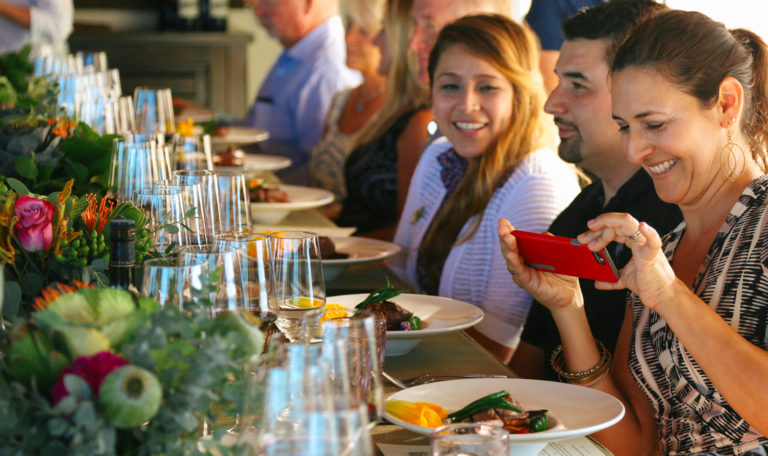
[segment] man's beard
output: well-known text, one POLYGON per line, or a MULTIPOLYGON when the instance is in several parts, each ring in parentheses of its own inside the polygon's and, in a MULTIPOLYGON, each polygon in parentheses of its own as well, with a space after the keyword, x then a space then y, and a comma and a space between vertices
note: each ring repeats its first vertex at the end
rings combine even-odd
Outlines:
POLYGON ((578 135, 572 137, 560 142, 558 149, 558 153, 561 159, 566 162, 576 164, 580 163, 582 160, 582 156, 581 147, 582 143, 578 135))

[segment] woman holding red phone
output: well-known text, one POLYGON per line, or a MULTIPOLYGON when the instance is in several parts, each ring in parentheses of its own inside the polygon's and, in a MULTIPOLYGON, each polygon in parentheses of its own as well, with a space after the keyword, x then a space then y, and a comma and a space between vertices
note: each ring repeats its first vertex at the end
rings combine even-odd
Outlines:
POLYGON ((413 177, 394 241, 403 247, 405 262, 389 265, 420 292, 465 300, 483 309, 485 316, 472 335, 501 359, 507 362, 517 344, 531 301, 530 295, 508 280, 505 264, 496 247, 496 222, 499 217, 510 218, 526 230, 543 231, 579 191, 576 175, 554 152, 551 122, 543 111, 545 96, 542 79, 538 70, 538 44, 531 30, 500 15, 480 15, 461 18, 443 29, 430 55, 429 68, 433 114, 444 137, 435 140, 422 154, 413 177))
POLYGON ((553 367, 564 380, 604 390, 623 400, 628 412, 621 422, 595 436, 615 454, 680 454, 765 455, 768 451, 768 394, 764 393, 768 369, 768 179, 766 172, 768 137, 768 53, 764 41, 749 31, 728 29, 698 12, 665 11, 639 25, 617 51, 612 66, 613 114, 621 132, 626 158, 641 165, 650 175, 660 199, 679 205, 685 221, 661 240, 654 229, 626 214, 606 213, 589 222, 588 231, 577 238, 596 252, 614 240, 631 248, 633 256, 614 285, 603 281, 596 285, 603 289, 628 288, 632 293, 612 364, 606 350, 592 339, 576 278, 537 271, 524 265, 509 221, 500 220, 498 230, 503 254, 515 281, 551 310, 564 344, 552 358, 553 367))

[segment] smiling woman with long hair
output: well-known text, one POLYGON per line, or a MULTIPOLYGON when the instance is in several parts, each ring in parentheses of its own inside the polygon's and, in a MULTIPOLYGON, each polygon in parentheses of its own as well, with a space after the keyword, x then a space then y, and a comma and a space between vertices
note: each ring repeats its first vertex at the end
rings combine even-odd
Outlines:
POLYGON ((430 56, 429 69, 434 115, 444 137, 433 142, 423 154, 414 175, 395 239, 404 249, 406 263, 392 266, 420 291, 468 301, 482 308, 486 315, 477 328, 478 339, 504 360, 508 358, 517 343, 531 300, 527 293, 508 281, 504 261, 495 248, 496 221, 500 217, 512 217, 522 229, 542 232, 579 191, 576 175, 552 150, 551 120, 543 113, 545 94, 538 66, 538 43, 530 30, 500 15, 479 15, 462 18, 442 29, 430 56))

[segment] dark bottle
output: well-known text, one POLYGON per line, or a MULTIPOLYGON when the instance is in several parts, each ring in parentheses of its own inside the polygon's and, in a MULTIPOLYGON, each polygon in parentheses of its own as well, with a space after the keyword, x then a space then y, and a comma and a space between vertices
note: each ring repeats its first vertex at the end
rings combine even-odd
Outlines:
POLYGON ((160 23, 161 29, 165 31, 192 31, 197 30, 200 17, 200 8, 198 0, 162 0, 161 4, 160 23))
POLYGON ((222 32, 226 31, 227 23, 227 18, 229 10, 229 0, 200 0, 200 17, 201 29, 208 31, 217 31, 222 32))
POLYGON ((139 294, 134 284, 135 256, 135 221, 123 218, 116 218, 110 221, 110 253, 109 276, 110 286, 127 290, 137 297, 139 294))

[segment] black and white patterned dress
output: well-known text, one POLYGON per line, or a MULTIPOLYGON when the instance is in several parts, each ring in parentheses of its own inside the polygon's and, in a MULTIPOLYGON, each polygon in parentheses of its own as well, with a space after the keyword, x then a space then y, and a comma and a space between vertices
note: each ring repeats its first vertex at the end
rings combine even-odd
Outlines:
MULTIPOLYGON (((633 339, 630 344, 629 366, 633 376, 654 407, 664 454, 676 455, 680 454, 765 455, 768 448, 768 439, 749 426, 729 405, 658 313, 645 307, 634 294, 630 299, 633 310, 633 339)), ((742 337, 763 350, 767 348, 768 277, 768 176, 761 176, 748 186, 730 212, 714 241, 694 282, 695 293, 733 327, 742 337)), ((665 253, 670 262, 685 229, 684 221, 664 238, 665 253)))

